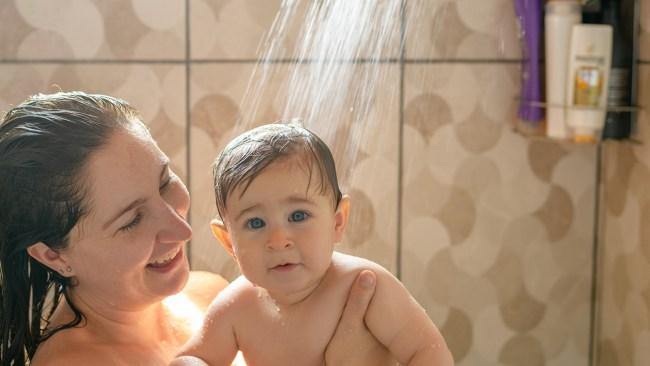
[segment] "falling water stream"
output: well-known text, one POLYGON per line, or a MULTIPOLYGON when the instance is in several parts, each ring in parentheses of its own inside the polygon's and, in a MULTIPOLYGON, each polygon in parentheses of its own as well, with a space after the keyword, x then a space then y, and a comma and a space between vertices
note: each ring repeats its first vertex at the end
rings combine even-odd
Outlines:
POLYGON ((398 63, 403 45, 401 33, 403 5, 401 0, 378 1, 370 0, 283 0, 275 19, 258 50, 259 61, 251 77, 241 105, 242 113, 236 127, 237 133, 261 124, 272 122, 269 118, 284 120, 300 119, 305 126, 319 135, 332 148, 343 183, 359 156, 364 141, 372 140, 378 129, 377 118, 385 118, 399 98, 398 79, 394 77, 395 73, 385 72, 387 65, 398 63), (271 98, 272 111, 264 110, 263 98, 271 98))

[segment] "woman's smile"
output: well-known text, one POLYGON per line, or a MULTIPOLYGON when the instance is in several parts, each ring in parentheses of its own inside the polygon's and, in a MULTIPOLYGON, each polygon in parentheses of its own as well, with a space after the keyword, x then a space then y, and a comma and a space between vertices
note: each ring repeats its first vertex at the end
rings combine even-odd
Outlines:
POLYGON ((182 246, 180 246, 175 250, 162 256, 152 260, 147 264, 147 268, 155 270, 159 272, 166 272, 172 269, 183 257, 183 253, 182 246))

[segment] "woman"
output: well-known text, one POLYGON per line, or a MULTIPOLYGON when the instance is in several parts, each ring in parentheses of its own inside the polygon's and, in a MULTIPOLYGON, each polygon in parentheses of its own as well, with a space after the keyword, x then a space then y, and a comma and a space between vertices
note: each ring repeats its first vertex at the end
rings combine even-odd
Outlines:
MULTIPOLYGON (((34 96, 6 113, 0 127, 0 325, 2 333, 0 356, 2 365, 138 365, 167 365, 198 324, 210 301, 228 283, 220 277, 210 273, 190 273, 184 245, 191 238, 191 229, 186 221, 190 200, 185 185, 170 169, 168 157, 160 150, 133 108, 123 101, 112 97, 73 92, 34 96)), ((365 272, 356 282, 337 331, 327 348, 327 363, 339 365, 377 364, 385 355, 363 326, 363 315, 374 290, 374 274, 365 272)))

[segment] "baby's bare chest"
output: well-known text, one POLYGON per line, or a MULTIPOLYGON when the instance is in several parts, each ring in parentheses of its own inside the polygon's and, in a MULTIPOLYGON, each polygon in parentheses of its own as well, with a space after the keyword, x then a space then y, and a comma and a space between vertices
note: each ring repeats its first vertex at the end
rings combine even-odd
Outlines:
POLYGON ((262 304, 254 316, 248 317, 237 333, 237 339, 240 349, 244 355, 249 366, 264 365, 322 365, 324 361, 324 353, 338 325, 347 297, 347 288, 331 289, 327 292, 313 297, 309 302, 293 308, 285 310, 272 304, 262 304))

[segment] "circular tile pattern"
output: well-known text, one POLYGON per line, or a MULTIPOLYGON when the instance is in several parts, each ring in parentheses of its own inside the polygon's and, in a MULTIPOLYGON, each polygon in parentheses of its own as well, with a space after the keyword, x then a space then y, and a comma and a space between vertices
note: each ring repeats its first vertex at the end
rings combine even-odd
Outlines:
POLYGON ((406 105, 404 113, 405 123, 415 129, 426 139, 430 139, 439 127, 452 122, 452 117, 450 107, 441 96, 433 94, 422 94, 412 100, 406 105))
POLYGON ((518 365, 535 366, 545 366, 546 362, 542 347, 537 339, 528 335, 517 335, 508 340, 508 341, 501 350, 499 356, 499 362, 503 365, 510 365, 514 366, 518 365))
POLYGON ((455 131, 463 148, 470 152, 477 154, 482 153, 494 147, 497 143, 501 136, 502 124, 492 122, 478 106, 467 119, 459 123, 455 123, 455 131))
POLYGON ((554 168, 561 159, 567 155, 567 152, 559 143, 532 141, 529 145, 528 150, 528 161, 530 162, 532 170, 539 179, 545 182, 551 182, 554 168))
POLYGON ((183 2, 175 0, 132 0, 132 5, 136 15, 145 25, 152 29, 162 31, 167 30, 176 26, 180 25, 184 26, 185 6, 183 2), (155 9, 158 10, 154 12, 150 9, 155 9))
POLYGON ((452 307, 449 311, 447 319, 440 329, 444 336, 450 350, 456 363, 461 363, 468 353, 472 346, 474 334, 472 322, 466 313, 461 310, 452 307))
POLYGON ((533 329, 539 324, 544 316, 546 307, 545 305, 530 295, 523 285, 517 291, 514 297, 500 306, 500 311, 505 324, 510 328, 518 332, 524 333, 533 329))
MULTIPOLYGON (((104 20, 99 10, 93 2, 88 0, 69 0, 65 6, 52 2, 41 2, 30 0, 15 1, 16 8, 24 20, 36 30, 52 31, 60 35, 68 44, 76 58, 91 58, 96 55, 104 40, 104 20), (85 30, 80 33, 80 29, 85 30)), ((57 55, 65 57, 71 55, 57 55)))
POLYGON ((238 104, 227 96, 215 94, 211 94, 203 97, 195 103, 192 109, 193 126, 203 131, 208 137, 213 138, 213 142, 217 147, 221 138, 225 135, 227 131, 233 128, 240 114, 238 104))
POLYGON ((572 199, 565 190, 561 187, 553 184, 545 202, 534 214, 545 226, 549 240, 553 242, 563 238, 567 234, 573 223, 574 211, 572 199))
POLYGON ((435 215, 443 224, 447 228, 449 235, 452 244, 458 244, 467 238, 470 234, 476 219, 476 211, 475 204, 470 195, 462 189, 458 188, 452 188, 449 197, 445 203, 435 215))

